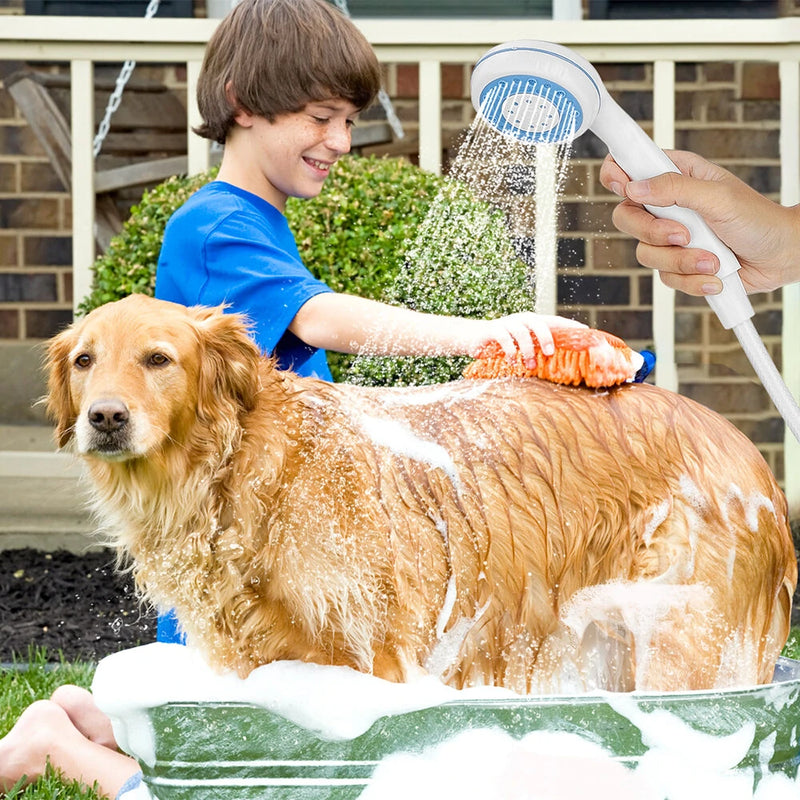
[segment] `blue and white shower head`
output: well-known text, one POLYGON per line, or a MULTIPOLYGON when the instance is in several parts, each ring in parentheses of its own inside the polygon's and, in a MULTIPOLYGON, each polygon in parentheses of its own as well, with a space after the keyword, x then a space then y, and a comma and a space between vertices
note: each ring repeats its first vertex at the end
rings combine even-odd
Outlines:
POLYGON ((594 67, 565 47, 550 43, 531 40, 521 40, 500 45, 487 52, 476 64, 471 81, 471 99, 476 110, 498 131, 527 143, 561 143, 579 136, 589 128, 599 112, 605 89, 594 67))
MULTIPOLYGON (((609 94, 596 70, 587 60, 564 46, 538 40, 518 40, 500 45, 488 51, 476 64, 471 79, 471 98, 476 111, 495 129, 524 143, 560 143, 569 141, 590 129, 604 142, 613 158, 633 180, 641 180, 678 169, 667 156, 609 94)), ((707 299, 725 328, 731 328, 751 318, 754 312, 738 275, 740 265, 734 255, 693 211, 675 206, 664 208, 647 206, 648 210, 656 216, 680 221, 691 233, 690 246, 712 251, 719 257, 721 266, 717 274, 724 286, 722 294, 707 299)))

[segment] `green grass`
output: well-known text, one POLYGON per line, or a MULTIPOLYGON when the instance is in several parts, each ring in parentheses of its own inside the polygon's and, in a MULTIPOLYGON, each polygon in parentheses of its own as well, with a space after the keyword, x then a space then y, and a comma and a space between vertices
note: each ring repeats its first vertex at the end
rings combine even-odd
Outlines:
MULTIPOLYGON (((0 738, 8 732, 21 712, 33 701, 48 698, 59 685, 70 683, 89 688, 95 667, 87 663, 69 663, 62 660, 54 665, 48 664, 46 651, 40 650, 31 650, 27 662, 21 662, 21 669, 0 669, 0 738)), ((13 790, 5 796, 5 800, 99 800, 102 796, 93 791, 74 782, 64 782, 54 771, 49 771, 45 776, 24 789, 13 790)), ((800 660, 800 628, 793 628, 783 652, 785 656, 800 660)))
POLYGON ((787 657, 800 660, 800 628, 792 628, 782 654, 787 657))
MULTIPOLYGON (((48 665, 46 652, 42 650, 31 650, 27 660, 19 663, 20 669, 0 669, 0 736, 5 735, 25 708, 36 700, 48 698, 58 686, 67 683, 79 685, 86 688, 90 686, 95 666, 85 663, 68 663, 64 661, 48 665)), ((47 774, 34 783, 23 789, 13 789, 5 796, 5 800, 97 800, 102 796, 74 782, 63 781, 52 769, 47 774)))

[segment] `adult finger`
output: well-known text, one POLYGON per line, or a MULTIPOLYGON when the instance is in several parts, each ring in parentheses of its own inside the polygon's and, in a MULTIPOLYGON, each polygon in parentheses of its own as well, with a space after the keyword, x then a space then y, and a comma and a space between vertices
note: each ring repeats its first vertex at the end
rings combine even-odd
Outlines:
POLYGON ((629 182, 630 178, 614 160, 610 155, 607 155, 601 166, 600 173, 600 182, 608 190, 621 197, 625 197, 625 185, 629 182))
POLYGON ((657 218, 639 205, 626 200, 616 206, 612 213, 612 222, 618 230, 648 244, 660 246, 667 246, 671 245, 682 246, 687 245, 690 239, 689 231, 681 224, 673 220, 657 218))
POLYGON ((674 272, 660 271, 659 276, 662 282, 667 286, 683 293, 695 296, 706 296, 718 294, 722 291, 723 285, 721 280, 715 276, 695 274, 681 274, 674 272))
POLYGON ((636 249, 636 256, 638 261, 642 266, 662 272, 673 273, 680 275, 692 275, 711 276, 716 274, 719 268, 719 260, 717 256, 705 250, 672 246, 656 246, 640 242, 636 249))
POLYGON ((723 184, 715 180, 704 180, 677 173, 666 173, 649 179, 629 182, 625 187, 626 196, 635 203, 655 207, 668 207, 674 205, 693 210, 709 220, 723 221, 741 211, 736 202, 737 190, 741 191, 739 185, 729 180, 723 184))

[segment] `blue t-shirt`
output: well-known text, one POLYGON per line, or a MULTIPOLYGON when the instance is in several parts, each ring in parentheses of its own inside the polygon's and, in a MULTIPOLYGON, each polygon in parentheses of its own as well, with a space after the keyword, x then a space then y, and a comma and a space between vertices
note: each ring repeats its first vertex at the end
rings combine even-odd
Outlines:
POLYGON ((155 297, 185 305, 228 306, 227 311, 246 314, 253 326, 252 335, 263 352, 277 357, 279 367, 292 370, 302 375, 331 379, 324 350, 308 346, 287 330, 300 307, 313 296, 331 290, 325 283, 314 278, 303 263, 285 216, 262 198, 225 182, 213 181, 195 192, 171 217, 166 227, 156 275, 155 297))

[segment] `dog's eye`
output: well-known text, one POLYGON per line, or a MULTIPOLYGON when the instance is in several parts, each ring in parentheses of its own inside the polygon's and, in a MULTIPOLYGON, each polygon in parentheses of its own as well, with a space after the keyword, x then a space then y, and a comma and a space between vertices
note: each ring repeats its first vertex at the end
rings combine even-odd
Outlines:
POLYGON ((169 357, 159 352, 157 352, 150 355, 147 361, 149 366, 160 367, 164 366, 170 362, 169 357))
POLYGON ((92 359, 90 355, 86 353, 81 353, 75 358, 73 363, 77 367, 83 369, 87 368, 92 364, 92 359))

